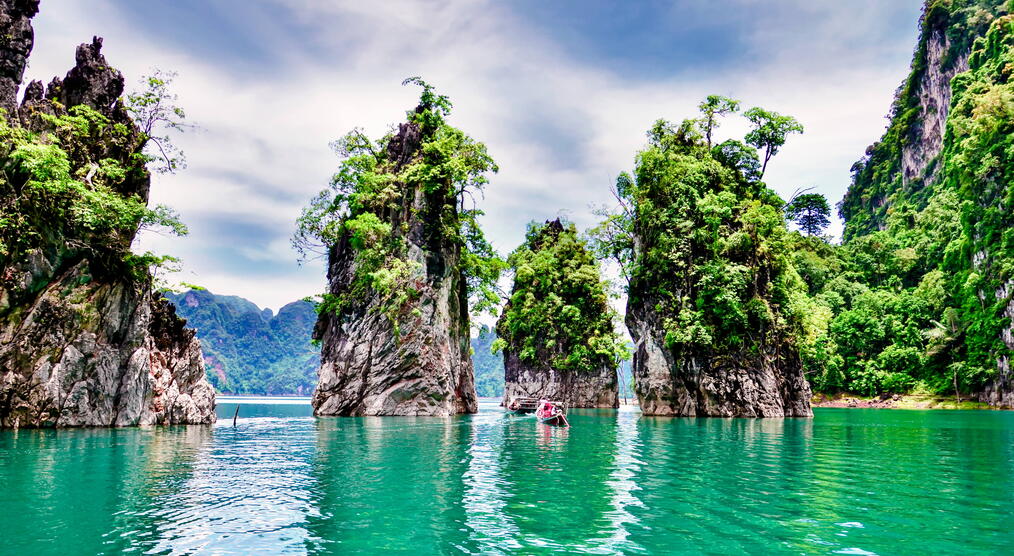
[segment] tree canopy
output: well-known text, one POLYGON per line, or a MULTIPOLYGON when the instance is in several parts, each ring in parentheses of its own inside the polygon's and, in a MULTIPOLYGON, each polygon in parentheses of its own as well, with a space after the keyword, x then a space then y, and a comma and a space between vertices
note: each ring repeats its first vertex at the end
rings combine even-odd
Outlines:
POLYGON ((813 193, 798 195, 787 204, 784 209, 786 217, 794 222, 798 227, 808 235, 813 236, 821 235, 830 223, 830 206, 825 196, 813 193))
POLYGON ((514 273, 514 284, 511 295, 498 321, 496 331, 499 338, 493 346, 497 349, 507 349, 516 353, 523 362, 537 366, 547 366, 560 371, 582 372, 600 368, 604 365, 615 367, 627 354, 625 343, 615 329, 617 315, 608 302, 608 286, 601 276, 598 263, 572 224, 556 220, 541 225, 529 224, 525 242, 509 256, 508 262, 514 273))
POLYGON ((636 155, 634 174, 623 174, 617 179, 616 192, 621 208, 591 233, 597 252, 614 253, 627 265, 629 304, 649 304, 661 316, 667 345, 674 350, 713 349, 728 351, 751 349, 763 330, 798 339, 801 344, 814 336, 820 324, 813 322, 815 313, 804 284, 792 265, 788 232, 781 211, 782 201, 760 181, 759 165, 755 148, 734 140, 710 147, 699 122, 709 120, 715 101, 702 102, 703 120, 686 120, 679 125, 659 119, 648 132, 648 146, 636 155))
POLYGON ((760 175, 762 177, 771 158, 776 155, 787 139, 788 135, 795 133, 803 133, 804 128, 795 118, 757 107, 754 107, 743 113, 752 126, 752 130, 745 137, 746 142, 764 152, 761 166, 760 175))

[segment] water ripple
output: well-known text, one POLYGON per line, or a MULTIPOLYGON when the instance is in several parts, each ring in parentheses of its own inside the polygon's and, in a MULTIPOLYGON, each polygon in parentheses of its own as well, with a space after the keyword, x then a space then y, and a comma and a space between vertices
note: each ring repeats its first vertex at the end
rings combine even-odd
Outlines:
POLYGON ((294 554, 391 552, 492 554, 561 552, 590 554, 725 553, 883 554, 918 552, 1014 552, 1009 526, 1014 515, 1014 414, 995 412, 931 412, 819 410, 814 420, 667 419, 643 417, 634 409, 572 411, 570 429, 552 428, 485 403, 479 415, 444 419, 409 418, 313 419, 304 405, 244 404, 236 428, 231 425, 233 406, 221 408, 224 418, 217 426, 111 430, 0 432, 0 508, 3 516, 1 554, 294 554))

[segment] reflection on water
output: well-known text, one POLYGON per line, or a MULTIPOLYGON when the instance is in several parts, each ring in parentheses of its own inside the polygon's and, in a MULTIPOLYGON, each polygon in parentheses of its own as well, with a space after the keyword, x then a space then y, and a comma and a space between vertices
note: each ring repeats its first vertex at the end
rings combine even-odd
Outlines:
POLYGON ((667 419, 642 417, 635 409, 572 411, 569 430, 540 424, 533 417, 507 414, 494 404, 483 404, 479 415, 448 418, 313 418, 307 402, 223 400, 215 427, 0 432, 0 554, 154 554, 345 553, 395 551, 418 553, 744 553, 1014 552, 1014 414, 1003 412, 917 412, 862 410, 819 410, 814 420, 667 419), (238 402, 238 426, 231 425, 238 402))

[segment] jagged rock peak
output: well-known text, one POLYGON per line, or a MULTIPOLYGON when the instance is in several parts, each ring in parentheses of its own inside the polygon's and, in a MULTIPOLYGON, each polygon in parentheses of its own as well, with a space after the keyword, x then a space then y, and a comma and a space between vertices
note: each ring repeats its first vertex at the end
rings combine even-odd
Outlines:
POLYGON ((124 77, 119 71, 109 66, 101 52, 103 38, 93 37, 92 42, 79 45, 76 51, 76 66, 69 71, 63 81, 61 90, 55 91, 51 89, 47 92, 48 98, 60 100, 66 107, 83 104, 107 114, 112 110, 113 106, 122 94, 124 89, 124 77))
POLYGON ((76 50, 76 65, 61 79, 55 76, 44 90, 40 81, 32 81, 26 89, 21 108, 22 117, 28 123, 31 112, 38 110, 48 113, 53 113, 55 109, 43 101, 55 101, 65 108, 80 105, 88 106, 120 123, 125 123, 130 120, 119 100, 124 91, 125 81, 122 73, 109 65, 101 51, 103 41, 102 37, 93 37, 92 42, 79 45, 76 50))
POLYGON ((29 55, 34 45, 34 32, 30 19, 39 12, 39 0, 0 0, 0 27, 3 31, 0 35, 0 107, 7 111, 9 117, 17 108, 17 96, 29 55))

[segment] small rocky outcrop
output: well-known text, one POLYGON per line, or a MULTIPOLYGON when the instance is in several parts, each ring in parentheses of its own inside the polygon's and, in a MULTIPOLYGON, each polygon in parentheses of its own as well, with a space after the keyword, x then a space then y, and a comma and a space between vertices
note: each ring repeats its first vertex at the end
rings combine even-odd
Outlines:
MULTIPOLYGON (((370 288, 365 294, 355 294, 360 251, 371 246, 355 246, 347 227, 329 253, 328 278, 330 295, 347 301, 338 311, 322 310, 313 335, 322 343, 318 385, 312 401, 316 415, 400 415, 441 416, 477 412, 477 400, 470 352, 469 321, 466 283, 461 267, 461 244, 447 235, 443 222, 456 220, 458 202, 450 187, 424 187, 422 183, 399 181, 392 186, 393 200, 372 209, 379 222, 390 227, 392 236, 387 239, 401 246, 390 257, 409 274, 395 286, 393 292, 410 292, 409 296, 392 309, 390 298, 370 288)), ((434 132, 413 121, 402 124, 377 157, 386 175, 400 176, 407 166, 420 162, 422 145, 434 132)), ((430 108, 420 105, 415 114, 425 114, 430 108)))
POLYGON ((617 364, 621 351, 621 341, 614 328, 615 313, 608 304, 607 287, 601 276, 597 262, 580 239, 573 224, 566 225, 557 219, 529 229, 525 243, 511 255, 509 261, 515 273, 511 296, 497 323, 497 335, 502 339, 505 374, 504 406, 520 396, 563 401, 568 407, 589 408, 615 408, 619 406, 617 364))
MULTIPOLYGON (((6 210, 21 210, 23 225, 17 238, 4 237, 9 252, 0 255, 0 427, 55 427, 209 423, 214 420, 214 392, 207 381, 199 342, 167 301, 154 291, 146 268, 128 267, 125 261, 134 232, 98 235, 54 221, 45 211, 32 211, 31 201, 14 204, 15 195, 24 195, 24 179, 13 166, 1 182, 6 210)), ((4 38, 0 50, 0 102, 8 111, 7 124, 49 133, 52 125, 45 116, 65 116, 74 106, 85 105, 107 119, 109 125, 90 137, 62 135, 59 144, 69 160, 72 175, 90 184, 101 160, 114 160, 128 170, 120 179, 109 182, 119 195, 147 201, 150 178, 137 156, 143 146, 139 132, 119 99, 123 92, 123 75, 110 67, 101 53, 101 38, 77 48, 77 64, 64 79, 54 79, 47 90, 37 81, 28 86, 20 109, 14 103, 32 42, 31 16, 37 11, 38 1, 0 0, 4 38)))

